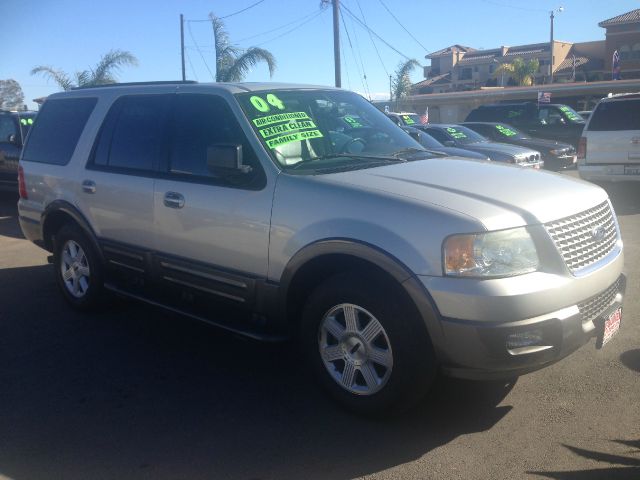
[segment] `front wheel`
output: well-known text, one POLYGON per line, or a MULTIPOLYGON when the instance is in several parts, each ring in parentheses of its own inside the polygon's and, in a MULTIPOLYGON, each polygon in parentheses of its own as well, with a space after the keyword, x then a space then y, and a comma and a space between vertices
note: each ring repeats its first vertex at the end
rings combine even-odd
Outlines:
POLYGON ((312 367, 323 386, 346 408, 356 413, 368 415, 377 415, 404 410, 420 400, 427 391, 435 376, 436 365, 432 347, 425 327, 397 284, 369 275, 360 275, 356 273, 343 273, 330 278, 317 287, 310 297, 304 309, 301 332, 303 345, 312 367))

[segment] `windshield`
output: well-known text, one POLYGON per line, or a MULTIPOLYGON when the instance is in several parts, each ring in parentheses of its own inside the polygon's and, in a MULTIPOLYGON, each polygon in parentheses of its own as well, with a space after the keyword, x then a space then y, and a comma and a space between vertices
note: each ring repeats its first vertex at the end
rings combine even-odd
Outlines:
POLYGON ((570 107, 565 105, 561 105, 563 106, 559 106, 559 110, 563 113, 562 114, 569 122, 579 124, 584 124, 585 122, 583 117, 570 107))
POLYGON ((496 124, 495 128, 499 136, 511 139, 526 139, 531 138, 525 134, 514 127, 509 125, 503 124, 496 124))
POLYGON ((423 158, 430 156, 423 147, 361 96, 351 92, 336 90, 278 90, 235 94, 258 137, 277 163, 284 169, 313 173, 324 170, 346 168, 365 168, 399 160, 399 155, 420 153, 423 158))
POLYGON ((30 129, 34 122, 35 114, 18 114, 20 131, 21 131, 21 136, 24 141, 30 129))
POLYGON ((400 118, 401 118, 403 123, 408 126, 419 125, 423 123, 419 115, 415 114, 399 114, 400 118))
POLYGON ((487 142, 488 140, 481 135, 465 127, 461 126, 452 126, 450 127, 443 127, 442 130, 450 139, 458 143, 463 144, 468 144, 480 142, 487 142))

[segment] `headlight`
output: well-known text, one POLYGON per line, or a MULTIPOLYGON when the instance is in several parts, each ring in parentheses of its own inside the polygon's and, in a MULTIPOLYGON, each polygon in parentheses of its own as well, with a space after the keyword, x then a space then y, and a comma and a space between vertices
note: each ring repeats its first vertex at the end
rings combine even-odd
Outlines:
POLYGON ((444 271, 446 275, 469 277, 490 277, 513 276, 536 271, 540 263, 533 240, 524 227, 519 228, 478 234, 468 234, 454 235, 447 238, 444 243, 443 253, 444 271))

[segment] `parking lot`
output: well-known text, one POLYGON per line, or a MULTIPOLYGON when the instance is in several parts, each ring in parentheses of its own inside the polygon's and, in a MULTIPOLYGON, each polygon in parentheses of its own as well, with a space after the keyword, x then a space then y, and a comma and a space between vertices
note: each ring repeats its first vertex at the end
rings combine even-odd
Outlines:
POLYGON ((99 314, 87 315, 69 310, 56 288, 46 253, 23 239, 18 226, 14 195, 0 195, 0 479, 104 478, 203 479, 342 479, 351 478, 446 479, 466 478, 640 479, 640 253, 640 188, 636 185, 614 185, 608 189, 620 222, 625 249, 628 284, 621 331, 603 350, 595 351, 594 342, 547 369, 524 376, 513 383, 486 383, 440 379, 430 396, 419 408, 402 417, 375 422, 344 413, 317 388, 292 346, 258 344, 146 306, 118 301, 99 314))

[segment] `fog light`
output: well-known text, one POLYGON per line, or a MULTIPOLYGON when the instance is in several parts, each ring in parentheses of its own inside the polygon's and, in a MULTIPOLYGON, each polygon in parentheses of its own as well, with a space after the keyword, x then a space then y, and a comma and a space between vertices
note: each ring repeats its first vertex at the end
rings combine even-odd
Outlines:
POLYGON ((534 330, 524 331, 508 335, 506 341, 506 348, 510 350, 542 344, 543 338, 543 332, 539 328, 534 330))

